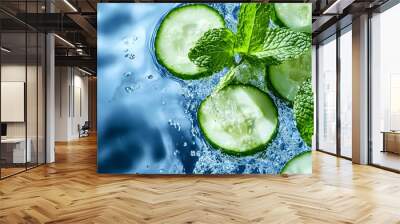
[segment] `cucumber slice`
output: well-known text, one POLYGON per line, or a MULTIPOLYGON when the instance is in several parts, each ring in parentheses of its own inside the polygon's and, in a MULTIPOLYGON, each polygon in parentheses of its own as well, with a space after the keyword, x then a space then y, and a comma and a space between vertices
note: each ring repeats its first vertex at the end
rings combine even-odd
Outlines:
POLYGON ((293 60, 287 61, 281 64, 272 66, 269 67, 269 79, 270 83, 275 91, 283 98, 292 103, 300 87, 304 81, 311 77, 311 51, 309 50, 302 55, 298 58, 293 60))
POLYGON ((155 51, 158 61, 170 72, 174 75, 183 79, 195 79, 212 74, 206 70, 196 65, 188 58, 189 51, 206 31, 213 28, 220 28, 225 27, 225 22, 222 16, 212 7, 202 4, 190 4, 173 9, 167 14, 161 23, 157 32, 155 40, 155 51))
POLYGON ((285 164, 285 165, 281 171, 281 174, 311 174, 312 172, 312 156, 311 151, 305 151, 296 156, 285 164))
POLYGON ((198 113, 198 119, 200 127, 206 138, 214 147, 221 149, 225 153, 239 156, 252 154, 259 151, 264 150, 266 145, 275 137, 278 127, 278 114, 277 109, 271 98, 267 94, 252 86, 246 85, 229 85, 214 93, 208 97, 201 103, 198 113))
POLYGON ((311 33, 312 29, 311 30, 312 18, 312 7, 310 3, 277 3, 273 5, 275 6, 276 15, 281 22, 286 26, 296 31, 303 32, 311 33))

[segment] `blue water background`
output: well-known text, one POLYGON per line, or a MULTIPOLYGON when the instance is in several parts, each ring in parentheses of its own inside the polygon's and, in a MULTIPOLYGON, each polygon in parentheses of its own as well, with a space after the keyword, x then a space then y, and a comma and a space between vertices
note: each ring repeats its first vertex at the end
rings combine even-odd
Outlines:
MULTIPOLYGON (((223 71, 210 77, 199 80, 185 81, 175 78, 159 65, 155 59, 153 41, 156 30, 163 16, 170 10, 179 5, 174 3, 103 3, 98 5, 98 151, 98 173, 181 174, 238 174, 242 173, 253 174, 278 174, 285 163, 296 155, 309 149, 301 139, 294 122, 292 110, 286 102, 268 92, 278 107, 279 117, 279 130, 277 136, 265 150, 252 156, 240 157, 226 155, 209 145, 200 132, 196 119, 197 109, 202 100, 209 95, 219 80, 228 70, 223 71)), ((223 15, 228 27, 236 32, 237 15, 239 7, 239 3, 229 3, 225 4, 209 4, 223 15)))

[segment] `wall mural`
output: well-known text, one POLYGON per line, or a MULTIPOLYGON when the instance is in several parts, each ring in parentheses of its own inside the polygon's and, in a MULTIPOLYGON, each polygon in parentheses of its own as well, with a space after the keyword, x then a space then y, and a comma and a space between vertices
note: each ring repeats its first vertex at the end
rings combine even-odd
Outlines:
POLYGON ((311 173, 311 157, 310 148, 313 131, 313 97, 311 81, 311 3, 281 3, 277 4, 255 3, 226 3, 196 4, 156 3, 101 3, 98 8, 98 173, 180 174, 278 174, 311 173))

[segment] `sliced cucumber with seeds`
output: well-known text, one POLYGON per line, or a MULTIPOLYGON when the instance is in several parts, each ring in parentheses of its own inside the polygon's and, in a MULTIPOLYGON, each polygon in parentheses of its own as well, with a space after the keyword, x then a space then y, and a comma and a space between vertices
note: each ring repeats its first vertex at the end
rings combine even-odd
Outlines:
POLYGON ((311 174, 312 172, 312 156, 311 151, 306 151, 302 153, 301 153, 286 163, 281 172, 281 174, 311 174))
POLYGON ((215 147, 220 149, 225 153, 239 156, 252 154, 265 149, 266 145, 275 137, 278 127, 278 114, 277 109, 271 98, 267 94, 252 86, 246 85, 229 85, 214 93, 201 103, 198 112, 198 120, 202 131, 208 141, 215 147))
POLYGON ((212 74, 206 70, 196 65, 188 58, 189 51, 208 29, 225 27, 225 22, 222 16, 212 7, 202 4, 190 4, 173 9, 164 18, 157 32, 155 42, 155 50, 158 61, 170 72, 174 75, 183 79, 195 79, 212 74))
POLYGON ((281 64, 272 66, 269 67, 269 79, 270 83, 275 91, 283 98, 292 103, 300 87, 304 81, 311 77, 311 51, 309 50, 302 55, 298 58, 293 60, 287 61, 281 64))
POLYGON ((311 27, 312 21, 312 8, 311 3, 274 3, 277 18, 286 26, 296 31, 303 32, 311 33, 312 29, 311 27))

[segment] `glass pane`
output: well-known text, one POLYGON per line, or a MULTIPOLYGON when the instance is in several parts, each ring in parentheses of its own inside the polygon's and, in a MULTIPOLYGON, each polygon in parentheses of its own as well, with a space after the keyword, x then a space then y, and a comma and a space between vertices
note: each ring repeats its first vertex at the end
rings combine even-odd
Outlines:
MULTIPOLYGON (((29 168, 37 166, 38 155, 37 150, 37 134, 38 130, 37 119, 38 110, 37 105, 38 101, 37 86, 37 76, 38 70, 37 66, 38 62, 38 36, 36 31, 28 29, 27 32, 27 76, 26 85, 27 91, 26 98, 27 123, 27 143, 28 145, 27 150, 31 150, 30 157, 30 162, 28 159, 27 167, 29 168)), ((38 13, 38 6, 37 1, 27 1, 26 12, 29 13, 38 13)), ((33 21, 31 22, 35 23, 38 21, 33 21)), ((34 20, 38 17, 34 17, 33 20, 34 20)))
POLYGON ((318 146, 320 150, 322 150, 333 153, 336 153, 336 40, 334 36, 329 41, 319 46, 318 51, 318 113, 318 146))
POLYGON ((371 88, 372 88, 371 100, 372 142, 372 163, 393 169, 400 170, 400 105, 399 101, 400 89, 400 64, 398 58, 398 52, 400 52, 400 45, 398 41, 400 37, 398 30, 394 30, 393 27, 398 27, 398 21, 400 21, 400 5, 397 5, 392 8, 380 14, 375 15, 372 19, 372 72, 371 88))
POLYGON ((28 39, 27 53, 28 53, 27 58, 28 59, 27 64, 27 97, 26 101, 27 105, 27 133, 28 151, 30 147, 30 159, 27 164, 28 168, 33 167, 37 165, 38 156, 37 151, 38 147, 37 139, 38 125, 38 121, 37 117, 38 113, 37 100, 38 97, 37 92, 37 79, 38 69, 37 65, 38 61, 38 48, 37 50, 38 42, 38 37, 36 32, 30 32, 26 34, 28 39))
POLYGON ((14 33, 3 33, 1 35, 1 42, 2 48, 8 50, 1 50, 1 118, 2 128, 1 151, 1 168, 2 177, 8 176, 25 170, 26 161, 30 161, 30 155, 31 151, 26 151, 26 132, 25 105, 26 83, 26 32, 14 33))
MULTIPOLYGON (((314 44, 312 47, 312 88, 314 95, 314 105, 316 105, 317 105, 316 100, 316 95, 317 91, 316 86, 316 63, 317 65, 316 58, 316 47, 314 44)), ((317 131, 316 124, 318 122, 315 122, 317 119, 317 110, 316 106, 314 106, 314 134, 312 138, 312 150, 316 150, 316 129, 317 131)))
POLYGON ((38 82, 38 163, 41 164, 45 163, 45 56, 46 58, 45 49, 45 34, 39 34, 38 56, 39 60, 38 67, 38 78, 37 76, 38 82))
POLYGON ((340 110, 341 132, 341 145, 340 149, 343 156, 351 158, 352 156, 352 34, 351 30, 341 35, 340 40, 340 70, 341 68, 340 77, 340 110))

